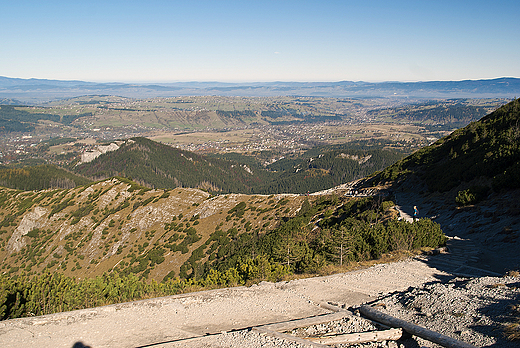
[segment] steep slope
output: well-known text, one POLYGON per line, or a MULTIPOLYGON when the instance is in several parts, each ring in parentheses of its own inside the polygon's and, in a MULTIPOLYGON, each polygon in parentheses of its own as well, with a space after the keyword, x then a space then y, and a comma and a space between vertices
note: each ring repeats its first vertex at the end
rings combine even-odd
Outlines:
POLYGON ((123 274, 134 274, 159 281, 169 274, 186 278, 196 270, 192 266, 202 260, 217 260, 227 255, 232 241, 247 231, 248 237, 264 233, 279 225, 281 221, 295 215, 306 197, 296 195, 254 196, 232 194, 213 197, 206 192, 194 189, 152 190, 145 188, 123 178, 108 180, 68 190, 27 191, 23 192, 3 188, 0 192, 0 214, 2 218, 0 234, 0 257, 3 274, 37 274, 46 269, 77 277, 86 278, 114 271, 123 274))
POLYGON ((283 192, 291 192, 302 193, 328 189, 345 183, 365 177, 394 163, 404 156, 400 153, 379 148, 371 149, 367 146, 363 149, 357 149, 354 145, 347 144, 340 146, 313 148, 296 159, 283 159, 268 166, 269 169, 277 171, 279 175, 275 180, 259 186, 257 190, 262 193, 283 192))
POLYGON ((464 183, 479 183, 498 192, 502 188, 507 189, 520 188, 520 98, 498 109, 494 112, 438 141, 432 145, 419 150, 410 156, 384 170, 377 178, 379 181, 402 179, 412 173, 418 175, 431 191, 439 191, 444 192, 464 183))
POLYGON ((520 203, 518 199, 520 192, 520 98, 500 108, 478 121, 474 122, 429 146, 422 149, 389 167, 382 172, 365 181, 364 186, 382 185, 393 190, 402 209, 411 215, 414 205, 418 207, 421 217, 430 217, 440 224, 447 235, 456 239, 468 255, 462 262, 469 266, 482 268, 499 272, 520 268, 520 203))

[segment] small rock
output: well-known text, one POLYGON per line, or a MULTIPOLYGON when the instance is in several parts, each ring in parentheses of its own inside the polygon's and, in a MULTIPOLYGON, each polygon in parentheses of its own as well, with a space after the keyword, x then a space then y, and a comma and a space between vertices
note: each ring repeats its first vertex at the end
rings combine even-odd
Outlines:
POLYGON ((400 346, 394 341, 388 341, 387 345, 388 347, 389 348, 397 348, 400 346))

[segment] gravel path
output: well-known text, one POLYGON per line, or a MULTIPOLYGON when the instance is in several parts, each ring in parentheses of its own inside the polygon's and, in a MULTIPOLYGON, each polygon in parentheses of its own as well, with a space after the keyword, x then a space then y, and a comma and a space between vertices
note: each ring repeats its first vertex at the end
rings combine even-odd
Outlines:
MULTIPOLYGON (((93 348, 114 347, 303 347, 308 345, 257 331, 251 327, 332 313, 330 305, 355 311, 360 304, 369 303, 386 313, 477 346, 510 347, 519 346, 502 339, 502 325, 510 319, 510 305, 520 300, 520 278, 502 277, 459 278, 427 265, 449 256, 443 254, 428 258, 410 259, 395 263, 377 265, 367 269, 342 274, 276 283, 263 282, 253 286, 213 290, 36 317, 16 319, 0 322, 0 347, 73 347, 78 341, 93 348)), ((373 329, 372 324, 363 318, 352 315, 343 319, 288 332, 294 336, 367 331, 373 329)), ((361 345, 367 347, 436 347, 436 344, 413 337, 407 340, 382 342, 361 345)))
MULTIPOLYGON (((477 347, 513 348, 519 346, 519 342, 510 342, 503 337, 503 327, 512 320, 512 305, 520 302, 520 277, 497 277, 463 278, 454 277, 446 282, 435 281, 401 291, 382 295, 376 300, 371 302, 379 311, 416 324, 477 347)), ((163 347, 308 347, 308 345, 260 333, 253 330, 242 330, 201 338, 196 341, 171 343, 163 347)), ((360 316, 355 307, 350 309, 357 315, 328 323, 293 330, 287 333, 296 337, 325 337, 333 333, 338 334, 372 331, 378 328, 370 321, 360 316)), ((351 345, 355 347, 378 348, 405 348, 436 347, 440 346, 418 337, 410 337, 397 341, 388 341, 351 345)), ((347 347, 343 344, 338 344, 334 347, 347 347)))
MULTIPOLYGON (((75 311, 37 317, 16 319, 0 322, 0 346, 12 348, 33 346, 44 347, 71 347, 79 341, 92 347, 138 347, 142 346, 167 347, 215 345, 248 347, 248 345, 221 342, 241 341, 252 335, 266 341, 273 339, 253 332, 231 331, 255 326, 324 314, 332 312, 319 306, 327 301, 346 308, 374 300, 383 294, 395 291, 404 291, 410 287, 436 281, 447 274, 416 260, 408 260, 391 264, 377 265, 368 269, 330 276, 275 283, 264 282, 250 287, 228 288, 75 311), (208 335, 202 339, 193 338, 208 335), (229 333, 215 335, 224 331, 229 333)), ((251 347, 264 346, 253 339, 251 347)))

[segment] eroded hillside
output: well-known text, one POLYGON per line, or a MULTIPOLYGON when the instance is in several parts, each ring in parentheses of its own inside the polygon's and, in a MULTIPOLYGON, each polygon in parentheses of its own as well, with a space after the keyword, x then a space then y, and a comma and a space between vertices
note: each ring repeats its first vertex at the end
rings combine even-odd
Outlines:
POLYGON ((131 273, 159 280, 169 275, 190 275, 200 260, 217 259, 227 254, 230 241, 238 239, 246 231, 248 236, 262 234, 278 225, 283 218, 294 216, 306 197, 295 195, 247 195, 233 194, 214 196, 201 190, 181 188, 170 190, 150 190, 125 179, 112 178, 108 180, 69 190, 30 191, 26 192, 2 189, 0 195, 0 215, 3 219, 0 238, 1 247, 2 273, 16 274, 23 273, 36 274, 46 269, 77 277, 89 277, 113 271, 125 274, 131 273))

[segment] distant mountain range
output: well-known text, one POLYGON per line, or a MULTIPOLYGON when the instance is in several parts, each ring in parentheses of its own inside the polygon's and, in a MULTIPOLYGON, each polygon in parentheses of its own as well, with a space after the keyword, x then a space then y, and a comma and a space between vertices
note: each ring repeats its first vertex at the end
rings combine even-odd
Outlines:
POLYGON ((366 82, 341 81, 337 82, 268 82, 246 83, 198 82, 188 82, 141 84, 133 83, 97 83, 93 82, 10 78, 0 76, 0 103, 7 104, 41 103, 52 100, 74 97, 84 95, 113 95, 136 98, 169 97, 191 95, 255 96, 282 96, 353 97, 398 97, 421 98, 486 98, 503 97, 510 98, 520 95, 520 79, 508 77, 482 80, 407 82, 380 82, 376 83, 366 82))

